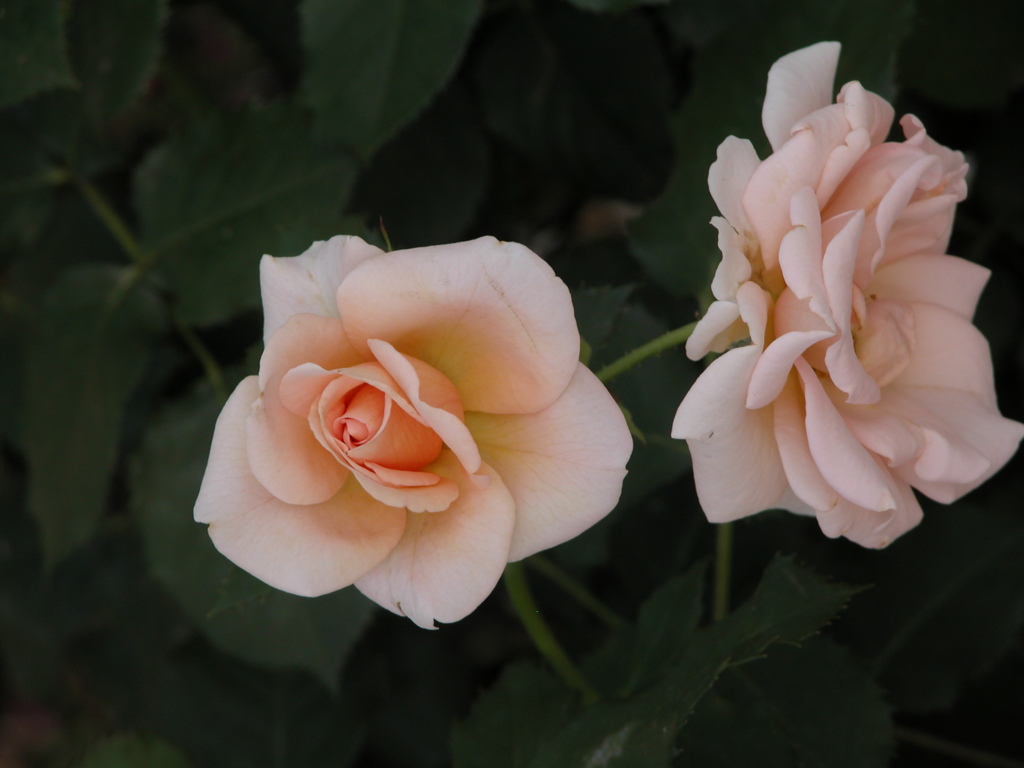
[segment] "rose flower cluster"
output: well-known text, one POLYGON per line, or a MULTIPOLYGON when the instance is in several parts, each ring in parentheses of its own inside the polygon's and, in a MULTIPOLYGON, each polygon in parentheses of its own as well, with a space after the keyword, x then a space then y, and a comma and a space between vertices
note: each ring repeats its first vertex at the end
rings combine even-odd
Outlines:
POLYGON ((723 258, 711 285, 715 299, 687 342, 691 359, 721 351, 680 403, 671 434, 689 442, 700 501, 709 521, 725 522, 774 507, 815 516, 826 535, 846 537, 866 547, 884 547, 919 522, 923 513, 912 489, 948 504, 979 485, 1008 461, 1024 434, 1024 426, 999 415, 988 345, 971 320, 989 271, 946 253, 956 205, 966 196, 964 156, 930 140, 919 120, 909 114, 901 119, 904 141, 887 141, 894 115, 891 105, 856 82, 845 84, 832 104, 832 86, 840 48, 838 43, 821 43, 782 57, 770 70, 761 121, 774 153, 761 162, 749 141, 730 137, 721 144, 708 183, 722 216, 714 219, 723 258))
POLYGON ((523 246, 485 238, 465 243, 387 253, 355 237, 334 237, 293 258, 264 258, 261 267, 265 348, 258 375, 244 379, 229 398, 216 425, 209 462, 195 507, 195 520, 206 523, 216 548, 239 566, 276 588, 301 595, 319 595, 353 584, 375 602, 428 628, 465 617, 491 592, 507 564, 576 536, 609 512, 618 500, 633 442, 620 409, 596 377, 578 362, 580 341, 569 292, 546 263, 523 246))

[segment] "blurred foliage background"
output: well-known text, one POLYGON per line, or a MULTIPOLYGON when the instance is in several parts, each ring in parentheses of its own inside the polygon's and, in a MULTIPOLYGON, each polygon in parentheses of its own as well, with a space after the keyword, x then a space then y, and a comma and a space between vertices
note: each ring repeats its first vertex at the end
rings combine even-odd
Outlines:
POLYGON ((750 138, 765 156, 759 113, 767 69, 779 55, 823 39, 843 41, 838 84, 855 78, 919 116, 937 141, 966 152, 974 170, 950 250, 993 270, 977 321, 992 344, 1002 411, 1021 421, 1024 363, 1024 4, 1008 0, 272 0, 0 0, 0 767, 5 768, 370 768, 717 767, 1024 766, 1024 475, 1020 456, 986 486, 950 508, 927 505, 925 523, 882 553, 823 538, 814 521, 772 512, 736 524, 732 615, 710 625, 706 582, 715 536, 696 503, 685 446, 667 438, 672 413, 699 369, 676 350, 648 361, 610 385, 641 431, 620 506, 601 525, 529 564, 527 574, 544 615, 605 700, 587 707, 543 665, 500 589, 466 620, 430 633, 374 607, 353 589, 309 601, 265 588, 222 558, 190 515, 222 396, 256 365, 261 348, 257 263, 262 254, 293 255, 336 233, 357 234, 379 243, 382 220, 396 249, 489 235, 524 243, 549 260, 571 288, 594 368, 696 316, 718 259, 705 178, 717 144, 729 134, 750 138), (609 609, 592 613, 570 592, 586 587, 609 609))

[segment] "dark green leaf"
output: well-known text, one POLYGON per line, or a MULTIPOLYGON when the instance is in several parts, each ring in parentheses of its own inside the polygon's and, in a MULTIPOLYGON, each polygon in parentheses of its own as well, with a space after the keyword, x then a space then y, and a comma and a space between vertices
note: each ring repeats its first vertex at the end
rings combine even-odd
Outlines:
POLYGON ((707 170, 714 160, 716 147, 730 134, 750 139, 765 153, 759 114, 769 67, 782 55, 822 40, 838 40, 844 44, 836 83, 857 79, 867 87, 884 92, 895 49, 909 28, 910 0, 844 0, 825 4, 812 0, 778 0, 762 14, 723 33, 713 45, 694 53, 692 90, 673 119, 677 161, 664 196, 632 227, 632 244, 637 256, 657 282, 678 295, 697 294, 706 289, 719 258, 714 230, 707 222, 716 212, 707 187, 707 170))
POLYGON ((577 697, 549 672, 532 664, 518 663, 507 666, 498 681, 477 700, 467 719, 454 727, 452 734, 452 756, 454 768, 527 768, 545 741, 555 736, 578 707, 577 697))
POLYGON ((115 116, 124 109, 141 90, 155 67, 159 50, 160 36, 166 0, 90 0, 73 4, 68 29, 68 42, 75 73, 81 84, 87 110, 94 121, 101 122, 115 116))
POLYGON ((964 109, 990 108, 1001 105, 1013 89, 1019 85, 1021 69, 1024 65, 1024 6, 1016 0, 980 0, 969 4, 952 0, 927 0, 917 3, 913 31, 899 52, 899 69, 902 82, 938 103, 964 109), (979 55, 978 41, 984 41, 985 55, 979 55))
POLYGON ((60 0, 4 0, 0 5, 0 108, 44 90, 74 84, 67 62, 59 14, 60 0))
POLYGON ((366 156, 419 113, 450 78, 460 60, 482 6, 481 0, 306 0, 302 6, 303 38, 308 61, 304 85, 306 99, 317 114, 317 130, 319 137, 340 142, 366 156))
POLYGON ((738 26, 770 5, 773 0, 689 0, 685 2, 674 2, 660 12, 674 38, 687 46, 702 47, 730 28, 738 26))
POLYGON ((569 175, 593 192, 638 200, 653 197, 664 184, 671 155, 668 117, 672 89, 667 64, 651 25, 641 16, 603 17, 577 11, 560 4, 550 4, 530 14, 516 12, 505 15, 483 43, 476 74, 486 121, 493 131, 535 162, 569 175))
POLYGON ((863 596, 845 618, 842 627, 861 652, 873 659, 880 680, 899 710, 923 711, 950 707, 964 681, 986 670, 1010 647, 1024 620, 1024 597, 1019 586, 1024 582, 1024 523, 1019 516, 968 506, 949 509, 931 509, 920 528, 891 548, 875 554, 863 576, 873 578, 877 585, 863 596))
POLYGON ((341 663, 369 620, 372 605, 352 588, 311 600, 268 589, 215 551, 204 526, 193 522, 192 509, 202 477, 219 405, 209 393, 200 393, 170 407, 154 423, 132 467, 132 506, 140 516, 144 539, 154 575, 163 583, 205 634, 218 646, 251 662, 279 666, 299 666, 313 671, 327 686, 336 687, 341 663))
POLYGON ((86 757, 77 764, 77 768, 188 768, 189 764, 179 752, 169 745, 151 737, 131 736, 123 736, 109 739, 92 749, 86 757))
POLYGON ((729 670, 697 706, 691 721, 681 732, 679 765, 707 768, 731 768, 747 764, 765 768, 885 768, 893 749, 893 729, 883 692, 866 670, 839 646, 820 638, 811 638, 799 647, 773 647, 765 660, 729 670))
POLYGON ((135 272, 117 267, 92 266, 68 271, 47 295, 26 359, 25 432, 26 453, 31 471, 29 507, 40 526, 47 561, 52 564, 90 538, 105 507, 110 477, 116 458, 124 403, 143 373, 150 345, 164 325, 159 300, 146 286, 127 287, 135 272))
POLYGON ((531 763, 531 768, 553 768, 571 765, 650 767, 667 765, 676 735, 697 703, 725 669, 758 658, 771 643, 799 641, 814 632, 841 609, 855 590, 819 579, 786 558, 778 557, 769 565, 755 594, 732 614, 721 621, 695 633, 680 646, 658 682, 626 700, 603 701, 585 710, 556 736, 531 763))
POLYGON ((152 152, 139 168, 136 177, 136 201, 146 250, 166 268, 176 291, 180 318, 188 324, 210 324, 222 321, 241 310, 259 305, 258 266, 261 255, 290 256, 304 251, 313 241, 336 235, 341 208, 347 198, 353 179, 353 161, 344 154, 322 151, 311 146, 307 121, 300 111, 284 106, 260 111, 249 111, 195 127, 152 152))
POLYGON ((592 348, 599 348, 606 343, 621 312, 634 287, 626 285, 624 286, 603 286, 583 288, 573 291, 573 301, 577 322, 581 336, 588 341, 592 348))
POLYGON ((355 197, 355 208, 369 212, 369 221, 374 225, 382 219, 395 249, 452 242, 463 236, 479 205, 487 184, 489 172, 489 151, 468 93, 463 87, 457 87, 445 92, 428 110, 378 153, 361 178, 355 197))
POLYGON ((52 166, 24 126, 9 115, 2 115, 0 119, 0 248, 24 246, 36 237, 51 208, 56 178, 52 166))

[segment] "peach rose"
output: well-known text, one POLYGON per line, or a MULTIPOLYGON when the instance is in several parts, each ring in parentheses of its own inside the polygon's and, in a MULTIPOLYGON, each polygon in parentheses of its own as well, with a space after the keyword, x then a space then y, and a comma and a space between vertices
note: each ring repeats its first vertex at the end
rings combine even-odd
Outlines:
POLYGON ((785 55, 770 70, 761 120, 774 152, 762 163, 748 141, 730 137, 723 142, 709 174, 710 191, 723 217, 713 219, 723 257, 711 287, 715 299, 687 342, 687 354, 697 360, 709 351, 725 352, 708 366, 680 405, 671 434, 689 441, 699 499, 709 520, 722 523, 774 507, 815 516, 826 536, 844 536, 867 547, 883 547, 919 522, 922 513, 911 487, 937 501, 951 503, 995 473, 1016 451, 1024 426, 1001 416, 997 408, 989 349, 971 319, 989 271, 946 253, 956 204, 966 196, 964 156, 933 142, 913 115, 901 119, 905 141, 886 141, 893 117, 892 106, 854 81, 846 84, 830 103, 840 44, 825 42, 785 55), (729 348, 746 337, 750 344, 729 348))
POLYGON ((195 520, 206 523, 216 548, 242 568, 278 589, 311 597, 355 584, 368 598, 424 627, 463 618, 485 600, 508 563, 576 536, 608 513, 618 500, 633 442, 619 408, 595 375, 578 363, 580 340, 568 290, 545 262, 521 245, 484 238, 464 243, 386 253, 356 237, 338 236, 293 258, 264 258, 261 264, 265 347, 258 376, 244 378, 225 405, 215 429, 209 462, 195 507, 195 520))

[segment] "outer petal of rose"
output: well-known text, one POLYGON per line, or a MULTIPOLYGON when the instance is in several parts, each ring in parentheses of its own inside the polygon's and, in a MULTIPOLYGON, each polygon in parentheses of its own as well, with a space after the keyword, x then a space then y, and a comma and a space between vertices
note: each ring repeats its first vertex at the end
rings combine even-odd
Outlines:
POLYGON ((838 173, 837 161, 830 162, 831 155, 838 150, 844 166, 852 164, 857 158, 856 152, 845 144, 850 131, 841 105, 831 105, 809 116, 783 146, 763 161, 752 176, 743 197, 743 205, 761 248, 761 255, 767 273, 778 265, 778 249, 784 235, 792 228, 789 201, 796 192, 805 187, 817 188, 827 165, 833 177, 838 173))
POLYGON ((515 561, 573 538, 604 517, 617 503, 633 443, 620 409, 603 385, 586 367, 580 365, 563 395, 551 406, 535 414, 513 415, 467 414, 467 423, 477 440, 487 462, 500 476, 516 501, 516 520, 509 560, 515 561))
POLYGON ((316 242, 302 254, 296 257, 276 258, 264 255, 260 264, 261 293, 264 313, 264 337, 265 341, 293 315, 303 313, 334 317, 339 316, 336 300, 337 288, 352 269, 365 260, 384 253, 380 249, 354 236, 335 236, 329 240, 316 242))
POLYGON ((777 151, 789 138, 794 125, 807 115, 831 103, 835 73, 841 47, 838 42, 822 42, 787 54, 774 63, 769 71, 765 98, 762 111, 762 124, 773 150, 777 151))
POLYGON ((897 474, 930 497, 944 503, 952 502, 985 481, 1001 468, 1014 455, 1024 434, 1024 424, 1002 417, 994 407, 978 396, 959 391, 932 387, 889 386, 883 405, 897 411, 927 430, 929 446, 919 462, 898 467, 897 474), (962 462, 956 456, 965 449, 985 459, 988 465, 964 483, 962 462))
POLYGON ((739 232, 724 218, 715 216, 710 221, 718 231, 718 245, 722 258, 716 270, 711 286, 712 293, 718 300, 733 300, 739 286, 750 278, 752 270, 751 264, 744 250, 748 239, 754 236, 747 230, 739 232))
POLYGON ((947 255, 918 254, 887 264, 876 272, 869 286, 869 292, 881 298, 889 298, 912 302, 924 302, 939 305, 956 313, 967 320, 972 319, 980 295, 990 276, 990 270, 964 259, 947 255))
POLYGON ((908 365, 890 385, 903 386, 936 387, 975 393, 995 411, 996 406, 991 356, 987 341, 978 329, 967 320, 950 310, 928 303, 912 303, 915 319, 915 346, 908 365))
POLYGON ((888 473, 882 470, 872 456, 853 435, 815 373, 805 361, 797 360, 796 367, 803 388, 806 412, 805 422, 809 448, 823 478, 839 495, 860 506, 880 511, 895 508, 896 499, 889 487, 888 473))
POLYGON ((812 456, 809 448, 805 423, 806 417, 802 393, 795 373, 791 373, 786 385, 774 403, 773 426, 780 457, 790 486, 796 497, 816 511, 828 511, 839 502, 839 497, 835 490, 825 481, 812 456))
POLYGON ((385 558, 401 537, 405 524, 405 512, 382 505, 367 497, 356 483, 348 483, 331 499, 315 505, 289 505, 274 497, 254 478, 248 468, 245 441, 245 424, 251 401, 260 395, 255 375, 243 380, 225 405, 215 429, 209 462, 195 507, 195 520, 210 524, 210 534, 216 547, 229 559, 258 578, 279 589, 299 595, 314 596, 346 587, 385 558))
POLYGON ((394 252, 385 258, 369 260, 351 273, 338 290, 338 302, 349 338, 361 351, 368 352, 368 339, 387 339, 395 348, 437 368, 451 380, 462 397, 464 409, 500 413, 530 413, 548 406, 560 395, 574 373, 579 351, 579 336, 568 289, 545 262, 523 246, 487 237, 464 243, 394 252))
POLYGON ((739 316, 739 307, 735 301, 715 301, 708 308, 705 314, 696 325, 686 343, 686 354, 692 360, 698 360, 706 355, 709 351, 722 352, 733 342, 747 335, 746 325, 741 322, 739 316))
POLYGON ((918 524, 923 516, 920 505, 908 483, 892 477, 891 487, 898 501, 895 509, 878 512, 860 507, 846 500, 840 500, 839 504, 831 510, 817 515, 819 526, 826 535, 832 537, 843 536, 862 546, 870 548, 884 548, 898 537, 918 524))
POLYGON ((326 369, 339 368, 360 360, 348 342, 338 319, 306 314, 294 316, 278 329, 268 342, 261 360, 259 381, 262 395, 255 404, 247 422, 249 462, 253 474, 274 496, 290 504, 314 504, 332 498, 348 473, 317 440, 310 428, 306 416, 298 416, 287 409, 278 397, 281 382, 287 371, 310 361, 326 369))
POLYGON ((410 515, 403 536, 386 559, 357 581, 356 585, 366 596, 395 613, 407 616, 423 628, 434 628, 434 621, 455 622, 469 614, 489 595, 500 578, 506 564, 515 521, 515 502, 496 472, 486 465, 480 469, 492 478, 485 490, 474 484, 451 453, 445 451, 442 471, 457 479, 460 489, 459 497, 444 513, 433 515, 410 515))
POLYGON ((729 135, 718 147, 716 160, 709 169, 708 182, 710 193, 721 213, 733 228, 741 232, 751 229, 742 205, 742 195, 750 178, 760 161, 750 141, 729 135))
POLYGON ((872 144, 879 144, 885 140, 891 127, 894 116, 893 107, 884 98, 864 89, 860 82, 850 81, 842 87, 835 101, 844 105, 846 117, 852 128, 863 128, 868 132, 872 144))
POLYGON ((770 408, 752 412, 745 407, 746 394, 752 370, 760 351, 755 345, 730 350, 712 362, 688 391, 676 414, 672 429, 672 437, 687 440, 691 454, 698 497, 708 519, 712 522, 728 522, 775 506, 789 488, 775 441, 770 408))
POLYGON ((451 407, 461 407, 457 393, 451 383, 443 374, 419 361, 415 361, 397 351, 391 344, 377 339, 369 339, 368 345, 376 358, 398 384, 425 424, 435 431, 461 462, 468 473, 475 476, 481 464, 481 457, 473 436, 460 417, 440 406, 447 404, 451 407))

